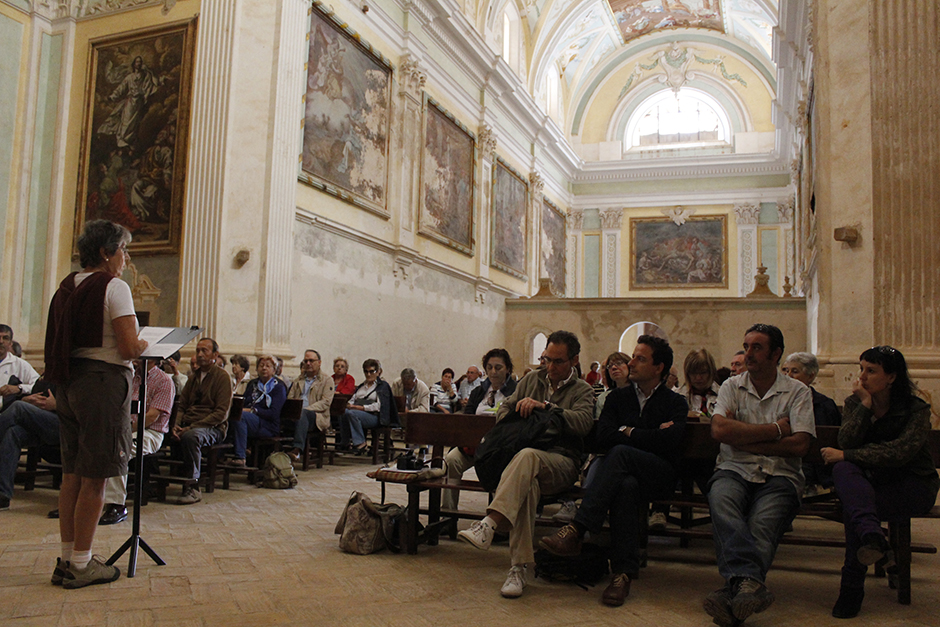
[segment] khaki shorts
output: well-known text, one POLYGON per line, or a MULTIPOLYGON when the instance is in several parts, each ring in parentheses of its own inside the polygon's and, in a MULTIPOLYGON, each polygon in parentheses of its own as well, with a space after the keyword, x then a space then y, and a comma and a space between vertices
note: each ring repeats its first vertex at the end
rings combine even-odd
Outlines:
POLYGON ((91 478, 105 478, 127 474, 128 462, 132 453, 132 438, 130 412, 132 389, 132 371, 127 368, 97 360, 72 359, 69 381, 59 386, 56 401, 60 424, 60 438, 63 472, 91 478))

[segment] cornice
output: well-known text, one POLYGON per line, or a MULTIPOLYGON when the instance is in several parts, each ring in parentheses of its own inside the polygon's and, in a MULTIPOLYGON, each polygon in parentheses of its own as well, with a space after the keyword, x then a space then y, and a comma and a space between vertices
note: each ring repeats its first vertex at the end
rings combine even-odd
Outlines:
POLYGON ((702 191, 675 191, 645 194, 641 193, 589 194, 579 194, 573 198, 571 209, 582 209, 629 208, 667 206, 734 205, 740 203, 782 202, 788 198, 792 191, 786 187, 773 188, 702 191))
POLYGON ((774 296, 770 297, 722 297, 705 299, 684 297, 672 298, 668 297, 652 298, 635 297, 623 298, 542 298, 538 299, 520 298, 507 299, 505 303, 507 310, 555 310, 572 311, 595 310, 635 310, 666 311, 711 310, 716 311, 739 310, 801 310, 806 308, 806 300, 798 297, 785 298, 774 296))
POLYGON ((617 162, 582 162, 581 166, 571 180, 571 184, 688 178, 706 178, 736 176, 775 175, 790 175, 790 164, 775 155, 722 155, 696 158, 668 159, 653 159, 633 162, 629 161, 617 162))

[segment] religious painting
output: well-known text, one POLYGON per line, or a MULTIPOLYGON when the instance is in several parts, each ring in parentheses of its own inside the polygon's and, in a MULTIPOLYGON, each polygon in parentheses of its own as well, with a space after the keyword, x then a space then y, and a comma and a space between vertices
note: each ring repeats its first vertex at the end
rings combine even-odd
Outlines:
POLYGON ((565 215, 554 205, 550 201, 543 199, 541 215, 541 231, 540 244, 542 268, 550 280, 552 289, 556 296, 564 296, 566 292, 566 222, 565 215))
POLYGON ((425 141, 421 175, 422 202, 419 233, 469 255, 473 255, 473 205, 475 136, 429 97, 425 100, 425 141))
POLYGON ((727 288, 727 236, 726 215, 714 216, 688 217, 678 223, 671 218, 631 218, 631 242, 630 289, 727 288))
POLYGON ((528 186, 524 178, 500 159, 497 159, 492 172, 492 214, 491 265, 520 279, 526 279, 527 223, 528 186))
POLYGON ((612 12, 625 42, 654 31, 679 28, 702 28, 725 32, 720 0, 608 0, 612 12))
POLYGON ((126 226, 133 236, 129 249, 135 253, 174 254, 179 252, 185 187, 196 19, 162 27, 91 40, 83 139, 80 163, 76 213, 76 240, 86 220, 107 219, 126 226))
POLYGON ((300 180, 326 192, 387 217, 389 130, 390 126, 391 64, 345 25, 319 1, 314 1, 309 34, 309 53, 300 180))

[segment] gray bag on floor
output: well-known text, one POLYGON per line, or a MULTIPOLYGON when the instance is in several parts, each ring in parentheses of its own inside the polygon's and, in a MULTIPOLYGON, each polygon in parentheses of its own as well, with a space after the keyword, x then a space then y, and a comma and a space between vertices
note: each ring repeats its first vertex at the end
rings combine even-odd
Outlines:
POLYGON ((345 552, 363 555, 374 553, 388 546, 394 550, 398 548, 399 543, 390 541, 396 538, 398 532, 396 521, 404 514, 404 509, 393 503, 378 505, 361 492, 353 492, 334 531, 336 535, 340 535, 339 546, 345 552))

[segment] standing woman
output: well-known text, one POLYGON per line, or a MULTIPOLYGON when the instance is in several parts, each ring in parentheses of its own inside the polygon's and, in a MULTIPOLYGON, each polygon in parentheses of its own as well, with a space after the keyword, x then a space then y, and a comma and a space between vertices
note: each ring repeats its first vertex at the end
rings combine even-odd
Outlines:
POLYGON ((924 515, 935 503, 940 483, 928 446, 930 406, 915 395, 915 387, 909 378, 906 362, 902 354, 891 346, 879 346, 866 350, 860 357, 860 374, 853 384, 853 395, 846 398, 839 436, 840 449, 825 447, 820 450, 825 463, 834 464, 833 477, 835 488, 843 504, 846 550, 839 595, 831 614, 837 618, 853 618, 859 613, 864 595, 864 581, 868 566, 877 562, 891 551, 881 527, 881 521, 924 515))
POLYGON ((67 276, 61 283, 51 302, 45 344, 46 378, 58 384, 57 411, 60 421, 60 439, 63 475, 59 497, 59 522, 62 550, 52 577, 52 583, 70 589, 115 581, 121 571, 91 556, 92 543, 103 505, 106 481, 109 477, 126 475, 132 444, 130 406, 132 387, 132 360, 140 356, 148 343, 137 338, 138 328, 130 287, 119 278, 130 258, 126 248, 132 237, 126 228, 104 219, 87 222, 77 244, 82 270, 67 276))

